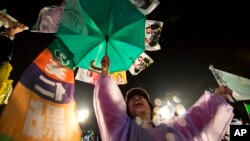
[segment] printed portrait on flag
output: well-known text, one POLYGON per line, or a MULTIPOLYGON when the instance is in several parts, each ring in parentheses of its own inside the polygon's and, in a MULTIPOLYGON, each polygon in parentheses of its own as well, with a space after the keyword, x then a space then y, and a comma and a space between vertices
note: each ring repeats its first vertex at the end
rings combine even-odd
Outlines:
MULTIPOLYGON (((88 83, 95 85, 97 81, 101 74, 99 74, 101 73, 93 70, 90 70, 82 68, 80 68, 78 67, 76 74, 75 79, 83 82, 88 83)), ((110 74, 111 77, 115 79, 118 85, 122 85, 127 84, 126 71, 118 71, 120 72, 115 72, 110 74)))
POLYGON ((95 84, 98 79, 100 75, 100 73, 90 70, 82 68, 78 68, 75 78, 77 80, 88 83, 93 84, 95 84))
POLYGON ((115 72, 110 74, 111 77, 115 79, 118 85, 122 85, 127 84, 127 82, 126 71, 118 71, 120 72, 115 72))
POLYGON ((140 73, 140 72, 144 70, 148 67, 153 63, 153 61, 147 54, 143 52, 134 62, 129 69, 129 70, 132 75, 136 75, 140 73))
POLYGON ((150 51, 156 51, 161 49, 159 42, 159 40, 160 38, 163 25, 163 22, 156 21, 150 20, 146 20, 145 33, 145 50, 150 51))

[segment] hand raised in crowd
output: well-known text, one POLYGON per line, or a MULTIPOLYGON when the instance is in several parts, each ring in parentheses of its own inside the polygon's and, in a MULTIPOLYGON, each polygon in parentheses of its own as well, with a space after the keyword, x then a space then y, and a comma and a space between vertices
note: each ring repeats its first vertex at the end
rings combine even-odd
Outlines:
POLYGON ((94 64, 95 60, 92 60, 90 63, 91 68, 97 70, 101 71, 102 74, 108 75, 109 71, 110 61, 108 56, 106 55, 104 55, 101 61, 101 67, 96 67, 94 64))
POLYGON ((6 28, 6 30, 7 34, 11 37, 13 37, 18 33, 25 31, 23 30, 28 30, 28 27, 25 25, 21 23, 18 22, 17 21, 14 25, 8 28, 6 28))
POLYGON ((106 55, 104 56, 103 57, 101 62, 102 70, 102 74, 106 74, 107 76, 109 68, 110 64, 110 61, 108 56, 106 55))
POLYGON ((219 87, 214 90, 214 93, 222 96, 226 99, 228 99, 228 96, 232 96, 232 91, 229 87, 228 89, 228 86, 223 85, 219 87))
POLYGON ((21 23, 14 18, 9 15, 3 10, 4 11, 0 11, 0 24, 1 22, 0 28, 3 25, 5 28, 5 33, 9 35, 8 36, 12 39, 14 38, 15 34, 19 33, 25 30, 26 30, 30 29, 25 25, 22 23, 21 23))

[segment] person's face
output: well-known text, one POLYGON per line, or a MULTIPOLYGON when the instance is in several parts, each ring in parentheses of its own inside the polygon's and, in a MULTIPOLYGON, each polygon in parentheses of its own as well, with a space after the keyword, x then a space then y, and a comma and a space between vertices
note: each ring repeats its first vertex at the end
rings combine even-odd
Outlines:
POLYGON ((86 72, 87 76, 92 76, 92 72, 90 71, 88 71, 86 72))
POLYGON ((140 118, 140 115, 146 115, 150 114, 148 115, 152 114, 150 112, 150 107, 148 101, 142 96, 138 95, 134 95, 130 100, 129 98, 128 105, 128 109, 129 107, 128 111, 129 110, 132 117, 133 118, 137 117, 138 115, 140 118))
POLYGON ((153 31, 152 30, 149 26, 146 30, 146 33, 149 34, 153 31))
POLYGON ((121 79, 122 77, 121 73, 120 75, 119 73, 117 76, 118 79, 121 79))
POLYGON ((138 60, 139 62, 143 62, 143 58, 141 57, 139 57, 138 60))

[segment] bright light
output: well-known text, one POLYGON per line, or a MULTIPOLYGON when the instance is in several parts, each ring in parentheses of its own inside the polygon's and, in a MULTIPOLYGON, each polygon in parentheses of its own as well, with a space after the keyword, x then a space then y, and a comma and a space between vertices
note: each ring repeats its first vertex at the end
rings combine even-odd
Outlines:
POLYGON ((171 119, 173 117, 174 117, 175 108, 174 107, 168 100, 166 105, 159 108, 158 114, 159 114, 161 119, 159 120, 163 121, 167 121, 171 119))
POLYGON ((164 107, 160 108, 160 114, 163 119, 167 119, 171 118, 171 114, 168 107, 166 106, 162 106, 164 107))
POLYGON ((175 96, 172 97, 174 98, 172 98, 175 103, 181 103, 181 99, 180 101, 179 97, 175 96))
POLYGON ((177 111, 178 115, 182 115, 186 113, 186 110, 184 106, 180 104, 177 104, 176 107, 176 113, 177 111))
POLYGON ((162 103, 161 99, 157 98, 155 100, 155 105, 159 107, 163 104, 162 103))
POLYGON ((89 116, 89 111, 86 109, 82 110, 79 110, 77 114, 77 121, 80 123, 87 121, 86 120, 89 116))

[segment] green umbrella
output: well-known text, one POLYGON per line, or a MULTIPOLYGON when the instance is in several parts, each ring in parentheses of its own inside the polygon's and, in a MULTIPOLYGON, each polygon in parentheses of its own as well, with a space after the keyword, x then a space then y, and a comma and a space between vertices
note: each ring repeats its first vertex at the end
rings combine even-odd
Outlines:
POLYGON ((146 17, 128 0, 68 0, 65 6, 62 19, 57 32, 57 41, 64 50, 68 51, 76 66, 87 69, 91 69, 90 64, 91 60, 95 60, 95 66, 101 67, 100 63, 103 56, 108 55, 110 59, 110 73, 129 69, 134 60, 145 50, 145 44, 144 40, 145 36, 145 23, 146 17))

